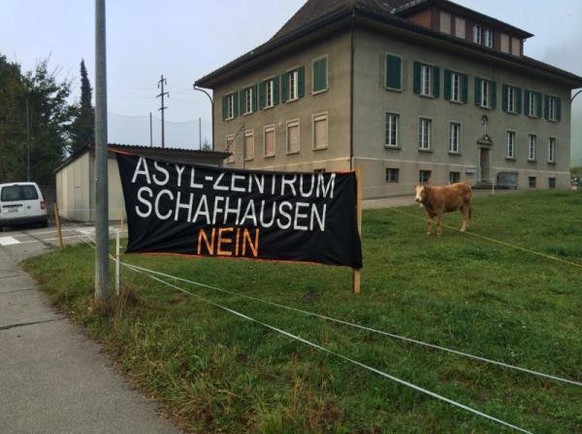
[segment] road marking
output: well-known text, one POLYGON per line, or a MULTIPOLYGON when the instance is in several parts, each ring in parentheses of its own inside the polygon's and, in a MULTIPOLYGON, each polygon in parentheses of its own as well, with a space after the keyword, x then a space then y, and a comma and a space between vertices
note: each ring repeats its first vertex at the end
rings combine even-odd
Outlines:
POLYGON ((7 237, 0 237, 0 246, 7 246, 17 244, 21 243, 16 238, 9 236, 7 237))

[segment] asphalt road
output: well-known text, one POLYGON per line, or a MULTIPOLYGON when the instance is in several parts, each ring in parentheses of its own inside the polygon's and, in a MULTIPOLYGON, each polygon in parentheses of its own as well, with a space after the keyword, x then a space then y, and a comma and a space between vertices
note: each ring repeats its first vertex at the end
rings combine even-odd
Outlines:
MULTIPOLYGON (((55 249, 59 245, 54 228, 1 231, 0 239, 0 432, 8 434, 33 433, 141 433, 177 433, 181 432, 159 416, 155 404, 149 401, 126 380, 115 373, 111 363, 98 345, 86 337, 81 328, 71 323, 66 317, 55 312, 31 278, 19 268, 18 263, 23 259, 55 249)), ((70 228, 62 234, 66 243, 79 239, 80 231, 92 232, 91 228, 70 228)))

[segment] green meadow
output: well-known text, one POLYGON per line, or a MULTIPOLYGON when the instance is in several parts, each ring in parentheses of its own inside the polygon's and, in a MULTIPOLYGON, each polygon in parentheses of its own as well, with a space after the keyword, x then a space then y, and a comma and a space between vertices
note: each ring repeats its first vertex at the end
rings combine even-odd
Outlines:
POLYGON ((527 431, 539 433, 582 433, 582 386, 478 360, 437 348, 443 347, 568 380, 582 383, 582 192, 533 191, 474 198, 472 222, 468 233, 459 233, 460 213, 446 215, 443 237, 427 237, 423 211, 417 206, 363 211, 362 294, 352 294, 350 268, 228 259, 133 255, 122 255, 123 263, 141 267, 140 271, 122 266, 121 293, 100 306, 94 303, 94 250, 84 243, 25 261, 24 268, 35 277, 57 307, 86 329, 88 334, 103 345, 121 374, 130 378, 145 395, 155 398, 165 416, 188 433, 484 433, 513 432, 511 428, 394 380, 399 379, 527 431), (396 336, 432 344, 428 347, 396 336), (151 276, 150 269, 165 275, 151 276))

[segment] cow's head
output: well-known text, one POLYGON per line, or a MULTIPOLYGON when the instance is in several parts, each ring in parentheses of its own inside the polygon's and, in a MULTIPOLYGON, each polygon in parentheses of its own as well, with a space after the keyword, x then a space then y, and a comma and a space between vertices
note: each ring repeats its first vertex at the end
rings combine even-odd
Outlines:
POLYGON ((422 204, 426 201, 430 187, 428 185, 418 184, 417 184, 415 188, 415 201, 422 204))

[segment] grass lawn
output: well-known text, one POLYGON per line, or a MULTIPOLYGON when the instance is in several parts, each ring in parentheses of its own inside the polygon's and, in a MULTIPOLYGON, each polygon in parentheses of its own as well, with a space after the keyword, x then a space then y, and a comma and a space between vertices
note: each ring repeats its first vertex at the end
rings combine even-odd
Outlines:
POLYGON ((351 270, 339 267, 241 260, 124 255, 125 262, 205 285, 166 278, 171 287, 124 267, 122 275, 122 296, 112 298, 110 308, 94 309, 94 249, 82 244, 26 261, 24 265, 63 312, 69 314, 109 351, 120 371, 132 378, 147 394, 159 400, 169 418, 188 432, 205 433, 452 433, 511 432, 509 428, 418 391, 346 360, 350 359, 521 428, 536 433, 582 433, 582 387, 483 362, 326 319, 312 313, 449 348, 574 381, 582 382, 582 247, 582 192, 534 191, 475 198, 470 232, 459 233, 460 213, 446 215, 443 237, 427 237, 423 212, 416 206, 363 212, 363 248, 362 293, 357 297, 351 293, 351 270), (277 328, 314 344, 310 345, 279 332, 277 328), (255 321, 236 315, 226 309, 242 313, 255 321))

